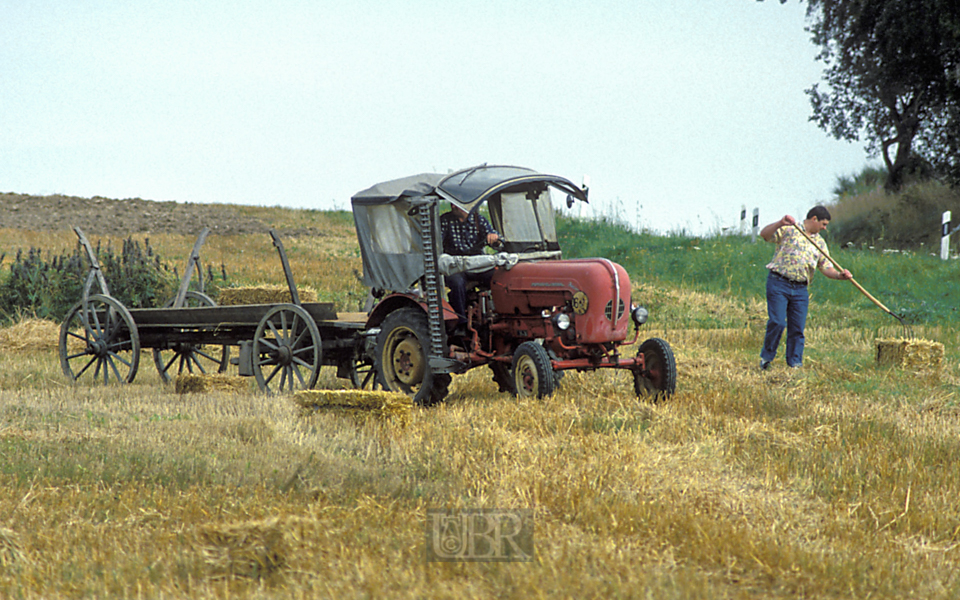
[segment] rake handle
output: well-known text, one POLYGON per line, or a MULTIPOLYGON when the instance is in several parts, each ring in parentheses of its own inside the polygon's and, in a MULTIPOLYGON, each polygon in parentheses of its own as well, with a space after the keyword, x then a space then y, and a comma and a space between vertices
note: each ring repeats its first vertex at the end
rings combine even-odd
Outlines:
MULTIPOLYGON (((827 258, 838 271, 844 271, 843 267, 817 244, 814 241, 797 223, 792 224, 817 250, 827 258)), ((900 318, 859 284, 852 276, 849 281, 862 293, 877 306, 881 309, 899 320, 900 318)))

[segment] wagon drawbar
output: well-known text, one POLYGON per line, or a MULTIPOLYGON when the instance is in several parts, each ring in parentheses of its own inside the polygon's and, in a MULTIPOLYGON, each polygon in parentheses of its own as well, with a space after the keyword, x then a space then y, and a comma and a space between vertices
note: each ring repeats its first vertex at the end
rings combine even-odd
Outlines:
POLYGON ((366 315, 362 313, 336 313, 333 303, 301 303, 282 243, 274 230, 269 231, 280 256, 292 303, 220 306, 202 291, 202 272, 198 269, 199 251, 210 231, 204 228, 192 250, 177 293, 163 308, 129 309, 111 295, 92 247, 82 231, 75 227, 75 231, 91 263, 80 301, 69 311, 61 327, 59 339, 60 362, 64 374, 74 382, 86 378, 94 381, 132 383, 136 377, 142 350, 151 349, 156 367, 162 380, 167 382, 184 373, 224 373, 232 363, 240 376, 253 376, 262 390, 268 392, 293 391, 315 387, 321 366, 337 366, 337 377, 348 378, 358 387, 372 384, 372 361, 367 359, 364 347, 366 315), (200 279, 200 291, 188 290, 195 268, 200 279), (238 356, 231 357, 231 347, 239 348, 238 356), (101 293, 92 293, 95 283, 101 293))

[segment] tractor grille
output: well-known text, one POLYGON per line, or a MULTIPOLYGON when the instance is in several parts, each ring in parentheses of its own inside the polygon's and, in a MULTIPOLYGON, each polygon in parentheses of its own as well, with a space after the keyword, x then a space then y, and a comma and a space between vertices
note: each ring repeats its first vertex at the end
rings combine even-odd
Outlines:
POLYGON ((615 322, 620 320, 624 313, 625 309, 625 305, 622 299, 619 301, 617 313, 615 320, 612 313, 613 301, 611 300, 606 304, 605 309, 605 314, 606 318, 610 320, 615 322))

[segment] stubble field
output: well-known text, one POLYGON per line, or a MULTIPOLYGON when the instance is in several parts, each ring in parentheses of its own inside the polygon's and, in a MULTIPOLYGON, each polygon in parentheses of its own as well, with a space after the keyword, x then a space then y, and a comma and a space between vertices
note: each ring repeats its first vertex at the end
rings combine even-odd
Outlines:
MULTIPOLYGON (((486 368, 455 377, 447 403, 413 412, 407 420, 301 410, 290 397, 248 392, 181 394, 160 382, 146 354, 136 381, 127 386, 70 384, 59 371, 54 326, 48 335, 0 331, 0 597, 19 598, 382 598, 647 598, 876 597, 956 598, 960 592, 960 409, 957 405, 959 333, 953 326, 917 325, 914 334, 943 343, 947 350, 941 369, 920 374, 874 364, 875 338, 900 335, 899 329, 838 327, 812 321, 804 369, 760 373, 755 365, 763 328, 763 303, 701 292, 693 284, 659 288, 636 281, 635 296, 659 294, 677 314, 721 310, 742 326, 699 329, 653 319, 641 336, 669 340, 678 362, 678 394, 658 406, 637 400, 628 379, 617 373, 567 373, 557 394, 541 401, 518 400, 498 392, 486 368), (433 508, 496 508, 529 508, 535 513, 535 561, 513 563, 426 562, 426 510, 433 508)), ((348 305, 361 296, 351 272, 360 267, 350 224, 337 216, 289 211, 257 218, 307 221, 316 235, 285 239, 297 278, 348 305)), ((210 255, 247 282, 282 283, 278 259, 262 233, 240 233, 210 238, 210 255)), ((153 233, 165 258, 185 257, 194 240, 189 235, 153 233)), ((3 233, 38 240, 70 240, 71 233, 31 233, 11 228, 3 233)), ((345 388, 345 382, 324 371, 320 386, 345 388)))

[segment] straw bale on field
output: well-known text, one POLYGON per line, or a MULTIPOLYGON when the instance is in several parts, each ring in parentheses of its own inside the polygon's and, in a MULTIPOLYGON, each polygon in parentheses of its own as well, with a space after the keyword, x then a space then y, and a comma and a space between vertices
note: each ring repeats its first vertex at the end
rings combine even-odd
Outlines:
POLYGON ((175 389, 178 394, 212 392, 240 392, 247 391, 250 386, 248 379, 243 377, 218 374, 179 374, 175 381, 175 389))
POLYGON ((942 343, 919 339, 898 338, 900 339, 876 339, 877 351, 877 364, 883 366, 892 366, 914 371, 939 371, 941 367, 944 353, 944 347, 942 343))
POLYGON ((56 349, 59 343, 59 325, 52 321, 44 319, 29 318, 22 320, 11 326, 0 329, 0 348, 9 351, 36 351, 56 349))
POLYGON ((224 525, 208 525, 199 530, 199 549, 206 563, 216 577, 243 577, 260 579, 276 572, 286 564, 287 560, 288 545, 278 519, 224 525))
MULTIPOLYGON (((289 288, 284 285, 265 284, 265 285, 223 288, 219 292, 217 299, 218 304, 222 306, 261 304, 272 304, 291 303, 292 299, 289 288)), ((317 302, 317 291, 309 287, 298 287, 297 290, 301 303, 317 302)))
POLYGON ((412 398, 402 393, 379 390, 304 390, 294 393, 294 401, 307 413, 318 411, 329 411, 359 417, 370 415, 381 417, 395 417, 403 421, 408 417, 413 405, 412 398))

